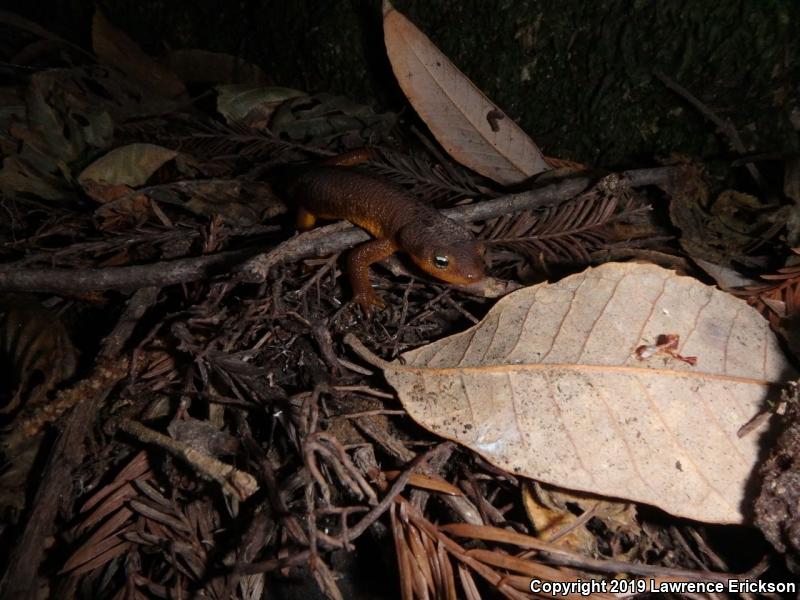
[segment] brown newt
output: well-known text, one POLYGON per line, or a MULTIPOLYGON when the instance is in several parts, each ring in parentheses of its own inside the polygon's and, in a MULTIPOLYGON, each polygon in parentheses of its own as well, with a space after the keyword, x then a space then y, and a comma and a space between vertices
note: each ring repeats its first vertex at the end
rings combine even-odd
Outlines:
POLYGON ((480 280, 485 276, 484 245, 463 226, 423 203, 401 187, 378 177, 353 170, 347 167, 322 165, 303 168, 285 183, 285 190, 289 198, 299 206, 297 221, 298 228, 310 229, 318 219, 344 219, 364 229, 376 238, 352 250, 347 257, 347 268, 354 294, 354 300, 367 310, 373 305, 383 307, 383 302, 376 296, 369 282, 369 266, 399 251, 407 253, 416 265, 435 278, 454 284, 469 284, 480 280))

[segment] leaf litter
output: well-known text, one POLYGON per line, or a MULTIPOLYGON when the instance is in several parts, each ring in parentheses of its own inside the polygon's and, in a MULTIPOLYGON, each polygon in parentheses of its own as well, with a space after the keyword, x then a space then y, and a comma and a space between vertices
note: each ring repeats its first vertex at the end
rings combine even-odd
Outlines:
MULTIPOLYGON (((791 345, 798 313, 797 232, 788 208, 796 200, 796 163, 787 159, 785 177, 776 184, 748 163, 756 185, 735 189, 686 158, 604 176, 569 161, 543 157, 532 139, 482 93, 404 16, 386 8, 386 47, 402 88, 444 151, 403 117, 339 96, 267 86, 259 67, 219 53, 176 51, 162 61, 148 55, 98 11, 92 27, 93 55, 12 14, 0 13, 4 25, 22 32, 13 57, 37 56, 31 76, 22 70, 3 98, 0 186, 0 262, 2 377, 3 524, 9 540, 0 598, 159 598, 163 597, 252 598, 287 587, 286 575, 303 575, 332 599, 356 576, 343 557, 364 561, 384 576, 383 591, 406 598, 530 597, 529 579, 565 582, 592 577, 648 576, 658 581, 723 581, 747 564, 751 578, 797 565, 796 509, 783 467, 797 461, 791 421, 797 397, 766 393, 791 378, 791 367, 768 326, 791 345), (387 308, 367 318, 351 303, 338 255, 367 236, 341 223, 294 236, 285 205, 269 185, 273 167, 314 161, 365 145, 375 149, 363 169, 393 181, 465 223, 485 242, 493 284, 466 290, 432 281, 397 259, 375 270, 375 285, 387 308), (750 528, 734 532, 753 549, 744 557, 714 541, 718 528, 662 514, 650 505, 683 517, 727 523, 755 520, 776 550, 769 550, 750 528), (766 317, 708 283, 707 271, 732 270, 755 283, 735 291, 766 317), (372 351, 402 400, 345 342, 347 334, 372 351), (437 369, 459 378, 458 385, 440 380, 432 396, 418 380, 405 389, 399 382, 437 369), (218 98, 211 108, 193 107, 186 86, 207 82, 218 98), (781 427, 787 425, 768 461, 757 452, 764 429, 781 427), (759 463, 764 480, 777 483, 758 498, 744 485, 759 463), (682 273, 631 263, 602 265, 611 256, 659 262, 682 273), (523 389, 527 412, 510 408, 503 390, 523 389), (397 69, 398 60, 427 74, 409 82, 397 69), (625 293, 599 309, 615 278, 625 293), (547 331, 573 331, 546 352, 547 331), (53 43, 51 55, 30 47, 30 36, 53 43), (647 285, 654 282, 672 291, 668 300, 647 285), (512 192, 502 186, 534 178, 512 192), (477 418, 461 418, 470 401, 477 418), (468 125, 454 130, 452 114, 468 125)), ((710 110, 679 86, 669 85, 700 111, 710 110)))

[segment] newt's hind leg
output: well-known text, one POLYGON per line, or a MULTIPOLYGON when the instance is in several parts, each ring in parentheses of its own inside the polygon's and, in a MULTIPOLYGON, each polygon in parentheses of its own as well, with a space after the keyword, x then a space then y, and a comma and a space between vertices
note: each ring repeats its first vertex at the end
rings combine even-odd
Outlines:
POLYGON ((313 228, 316 222, 316 216, 311 213, 303 208, 299 207, 297 212, 296 219, 296 229, 304 231, 313 228))

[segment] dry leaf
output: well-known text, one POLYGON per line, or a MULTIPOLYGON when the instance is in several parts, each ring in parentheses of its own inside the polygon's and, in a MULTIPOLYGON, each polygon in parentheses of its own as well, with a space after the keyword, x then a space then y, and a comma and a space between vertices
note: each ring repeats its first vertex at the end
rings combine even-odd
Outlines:
POLYGON ((192 180, 154 187, 148 190, 148 196, 159 203, 179 206, 196 214, 209 217, 220 216, 224 222, 239 226, 249 226, 256 225, 287 211, 286 205, 275 196, 270 185, 260 182, 225 179, 192 180))
MULTIPOLYGON (((147 196, 124 186, 109 186, 91 181, 84 183, 87 193, 95 200, 104 196, 111 198, 127 189, 130 192, 110 200, 96 209, 95 213, 98 228, 103 231, 117 231, 140 226, 146 222, 153 212, 153 205, 147 196)), ((126 252, 109 261, 105 261, 103 265, 125 264, 128 259, 126 252)))
MULTIPOLYGON (((597 551, 597 539, 585 526, 585 521, 566 507, 554 506, 547 502, 548 498, 539 494, 535 482, 527 482, 522 488, 522 503, 526 513, 538 537, 546 541, 553 541, 554 536, 560 546, 588 556, 594 556, 597 551)), ((595 503, 601 502, 595 499, 595 503)))
POLYGON ((384 1, 384 37, 388 55, 395 75, 406 97, 439 142, 452 157, 473 170, 502 184, 513 184, 550 169, 533 140, 492 102, 415 26, 403 15, 394 9, 388 1, 384 1))
POLYGON ((261 129, 265 128, 271 116, 277 107, 288 99, 307 95, 303 92, 288 88, 259 86, 240 84, 231 84, 215 86, 218 93, 217 109, 225 118, 228 123, 238 123, 243 122, 250 126, 256 125, 261 129))
POLYGON ((65 41, 61 37, 40 26, 40 25, 21 16, 5 10, 0 10, 0 23, 4 25, 20 29, 40 38, 53 41, 65 41))
POLYGON ((700 258, 719 265, 727 266, 736 262, 750 266, 759 265, 758 257, 754 257, 754 252, 783 230, 791 218, 792 210, 790 206, 781 206, 771 201, 765 201, 757 197, 734 190, 724 190, 714 198, 710 192, 705 175, 692 165, 683 165, 680 177, 675 177, 671 186, 670 219, 681 231, 680 243, 692 259, 700 258))
POLYGON ((758 281, 744 276, 738 271, 728 266, 716 264, 701 258, 694 258, 694 262, 714 280, 721 289, 726 290, 733 288, 751 285, 758 285, 758 281))
MULTIPOLYGON (((423 489, 455 496, 463 496, 463 492, 455 486, 449 483, 440 477, 434 476, 430 476, 419 473, 412 473, 408 481, 409 485, 423 489)), ((394 481, 401 473, 401 471, 395 471, 383 471, 383 476, 389 481, 394 481)))
POLYGON ((313 96, 300 96, 288 99, 280 104, 272 113, 269 125, 273 135, 295 141, 314 141, 316 145, 329 143, 334 140, 361 139, 380 139, 396 125, 396 116, 391 113, 376 113, 373 107, 357 103, 343 96, 321 93, 313 96))
POLYGON ((764 427, 740 439, 736 432, 762 408, 772 384, 788 379, 793 373, 766 321, 743 301, 692 279, 653 265, 611 263, 551 284, 528 287, 501 299, 480 324, 464 332, 404 354, 401 360, 383 366, 387 380, 396 388, 406 410, 418 422, 435 433, 467 445, 501 468, 562 487, 652 504, 676 515, 705 521, 727 523, 741 522, 746 508, 745 490, 757 460, 764 427), (699 357, 695 367, 664 353, 639 361, 635 348, 652 343, 662 334, 678 334, 680 354, 699 357))
POLYGON ((94 16, 92 26, 92 44, 94 52, 102 61, 119 69, 145 89, 151 90, 167 98, 172 98, 186 94, 185 86, 175 74, 149 56, 129 37, 111 24, 98 9, 94 16))
POLYGON ((163 165, 177 156, 178 152, 154 144, 134 143, 114 149, 92 163, 79 175, 78 180, 84 186, 89 180, 114 185, 125 185, 135 187, 144 185, 151 176, 163 165))
POLYGON ((0 359, 8 362, 11 368, 7 374, 13 376, 16 391, 8 404, 0 407, 0 414, 14 412, 23 400, 30 407, 45 403, 49 391, 74 375, 77 364, 77 353, 66 328, 58 316, 40 305, 33 296, 11 294, 0 296, 0 359))
POLYGON ((59 200, 69 197, 70 193, 63 181, 56 176, 38 171, 36 167, 19 156, 7 156, 3 161, 0 170, 0 194, 6 194, 10 196, 17 193, 28 193, 47 200, 59 200))

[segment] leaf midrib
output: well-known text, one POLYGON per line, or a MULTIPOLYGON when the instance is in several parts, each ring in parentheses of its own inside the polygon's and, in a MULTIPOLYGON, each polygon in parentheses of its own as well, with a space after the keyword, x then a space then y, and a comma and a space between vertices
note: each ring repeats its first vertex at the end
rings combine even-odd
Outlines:
POLYGON ((588 365, 561 363, 527 364, 512 364, 433 368, 429 367, 418 367, 391 363, 384 369, 398 371, 415 371, 430 374, 475 373, 488 373, 514 371, 552 371, 597 372, 616 374, 632 374, 636 375, 669 377, 689 379, 723 381, 728 382, 756 385, 767 387, 780 384, 780 381, 771 381, 764 379, 721 374, 697 371, 618 365, 588 365))

